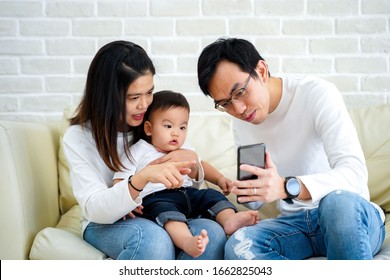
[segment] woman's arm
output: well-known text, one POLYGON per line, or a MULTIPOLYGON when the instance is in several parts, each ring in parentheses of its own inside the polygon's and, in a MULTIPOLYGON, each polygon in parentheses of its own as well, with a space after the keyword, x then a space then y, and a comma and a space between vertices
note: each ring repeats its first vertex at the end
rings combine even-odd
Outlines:
POLYGON ((138 197, 129 192, 127 184, 120 183, 114 188, 112 188, 112 180, 114 172, 107 167, 101 158, 94 144, 90 130, 77 125, 69 127, 63 138, 63 145, 64 153, 68 161, 70 172, 70 179, 73 192, 83 212, 84 218, 95 223, 109 224, 114 222, 122 217, 140 205, 141 201, 138 197))

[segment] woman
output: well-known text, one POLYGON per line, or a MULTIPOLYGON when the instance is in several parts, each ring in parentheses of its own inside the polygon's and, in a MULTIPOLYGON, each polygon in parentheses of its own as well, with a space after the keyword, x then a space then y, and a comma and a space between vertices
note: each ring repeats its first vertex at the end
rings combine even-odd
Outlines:
MULTIPOLYGON (((175 249, 166 231, 153 222, 134 215, 132 211, 142 214, 142 199, 138 196, 147 182, 161 182, 168 188, 176 188, 181 186, 183 179, 182 174, 188 174, 191 170, 200 166, 195 153, 188 150, 180 150, 170 153, 153 164, 149 165, 132 176, 129 184, 128 177, 111 189, 113 173, 124 169, 120 159, 122 154, 127 152, 132 143, 133 129, 142 124, 145 113, 153 98, 155 67, 145 51, 138 45, 125 41, 115 41, 103 46, 95 56, 88 71, 85 92, 74 117, 70 118, 70 126, 64 136, 64 150, 69 162, 72 188, 75 196, 83 212, 83 236, 86 241, 113 259, 190 259, 191 257, 181 251, 175 249)), ((204 259, 222 259, 226 237, 223 230, 216 222, 205 219, 195 219, 189 222, 189 226, 194 235, 199 235, 202 229, 206 229, 216 242, 200 257, 204 259)), ((197 177, 203 180, 203 170, 199 168, 197 177)), ((127 154, 130 160, 132 155, 127 154)))

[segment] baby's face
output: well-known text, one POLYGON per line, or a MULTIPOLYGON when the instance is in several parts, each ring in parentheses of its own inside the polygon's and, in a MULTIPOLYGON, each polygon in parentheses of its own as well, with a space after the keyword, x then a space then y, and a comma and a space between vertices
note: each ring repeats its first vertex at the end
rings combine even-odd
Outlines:
POLYGON ((178 149, 182 146, 186 139, 189 117, 189 113, 187 109, 180 107, 172 108, 166 110, 159 110, 153 113, 151 117, 149 122, 146 122, 145 127, 145 131, 148 136, 151 136, 151 141, 154 146, 160 151, 165 152, 170 152, 178 149))

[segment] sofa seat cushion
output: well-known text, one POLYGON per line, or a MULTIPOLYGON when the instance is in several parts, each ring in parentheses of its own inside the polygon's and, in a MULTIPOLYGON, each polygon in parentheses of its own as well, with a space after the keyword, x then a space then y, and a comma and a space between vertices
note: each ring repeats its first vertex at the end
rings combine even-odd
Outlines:
POLYGON ((48 227, 40 231, 35 238, 30 253, 30 259, 35 260, 39 260, 43 259, 48 260, 94 260, 107 259, 107 256, 83 240, 81 236, 81 210, 79 206, 75 205, 65 214, 61 218, 56 227, 48 227))

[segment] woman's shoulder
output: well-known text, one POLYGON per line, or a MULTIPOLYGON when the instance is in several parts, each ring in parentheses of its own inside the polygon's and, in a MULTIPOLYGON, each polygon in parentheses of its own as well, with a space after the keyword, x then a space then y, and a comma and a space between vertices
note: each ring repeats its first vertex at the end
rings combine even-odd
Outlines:
POLYGON ((65 143, 74 142, 83 142, 83 141, 92 139, 92 135, 91 130, 88 125, 70 125, 66 130, 64 134, 63 140, 65 143))

